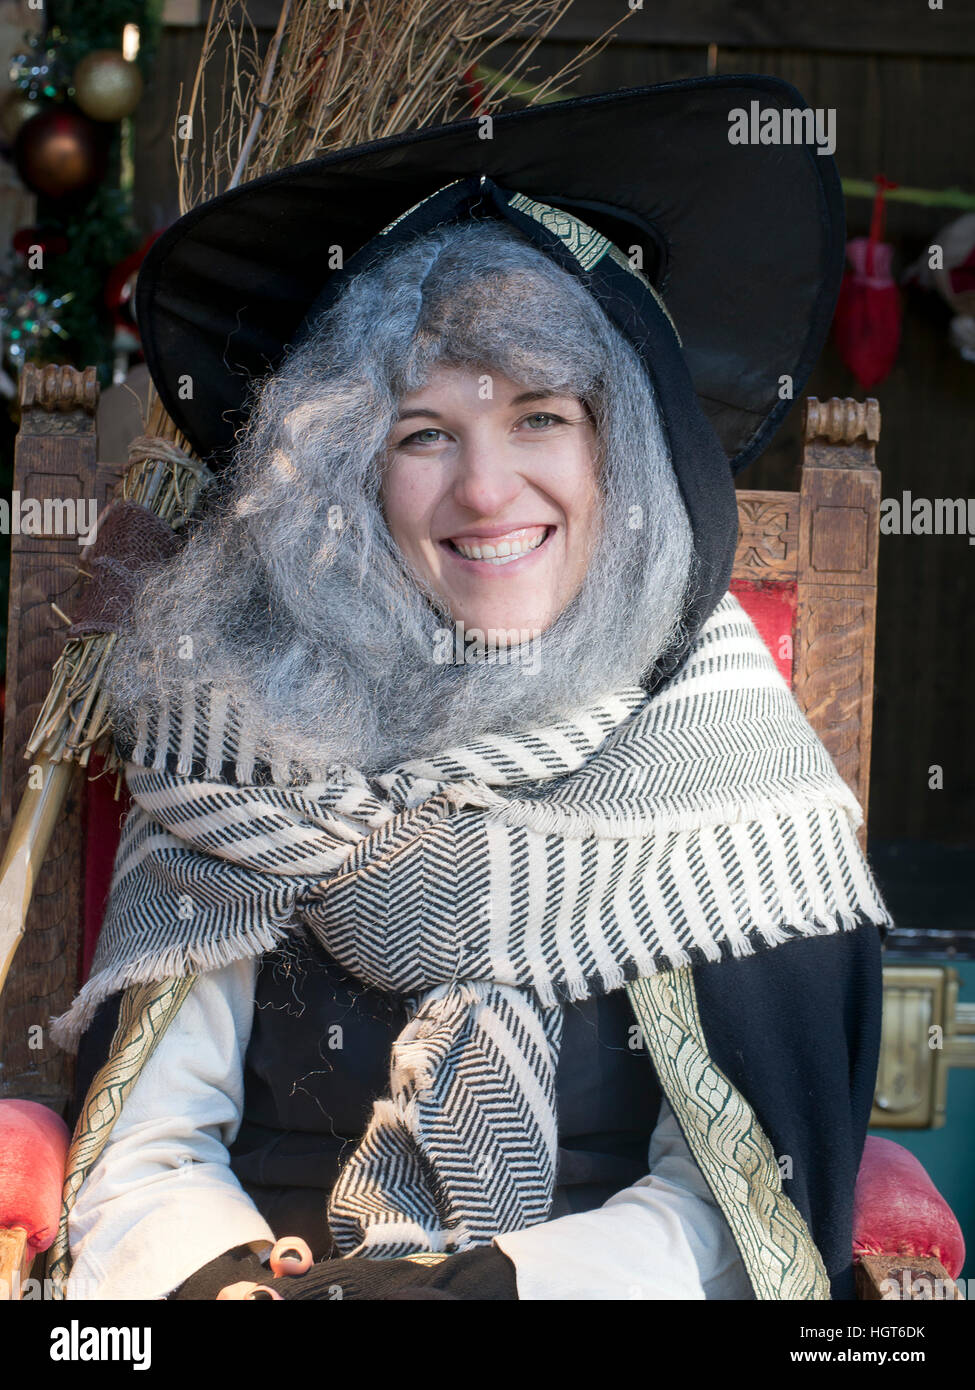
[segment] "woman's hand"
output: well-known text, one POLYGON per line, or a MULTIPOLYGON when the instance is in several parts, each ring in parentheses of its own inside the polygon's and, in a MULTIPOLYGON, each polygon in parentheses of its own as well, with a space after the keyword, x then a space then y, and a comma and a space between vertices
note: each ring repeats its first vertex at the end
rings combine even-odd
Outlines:
MULTIPOLYGON (((300 1237, 278 1239, 270 1252, 269 1263, 272 1277, 301 1276, 312 1267, 313 1259, 309 1245, 300 1237)), ((282 1295, 268 1286, 249 1281, 241 1281, 221 1289, 216 1296, 217 1300, 273 1300, 282 1301, 282 1295)))
POLYGON ((517 1300, 516 1270, 509 1258, 495 1246, 483 1246, 458 1253, 437 1255, 420 1263, 407 1258, 338 1257, 314 1263, 310 1248, 302 1238, 282 1238, 275 1243, 270 1256, 270 1268, 263 1282, 253 1277, 262 1268, 256 1255, 242 1247, 212 1263, 182 1287, 179 1297, 213 1298, 225 1301, 305 1301, 429 1299, 517 1300), (227 1284, 222 1281, 240 1272, 251 1274, 252 1278, 227 1284))

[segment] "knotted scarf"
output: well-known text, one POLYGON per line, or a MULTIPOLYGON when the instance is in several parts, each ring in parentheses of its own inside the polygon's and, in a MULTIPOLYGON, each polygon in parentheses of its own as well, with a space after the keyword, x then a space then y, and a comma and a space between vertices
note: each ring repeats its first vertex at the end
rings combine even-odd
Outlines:
POLYGON ((863 815, 739 603, 729 592, 703 625, 680 672, 651 696, 639 685, 622 688, 551 726, 478 739, 370 778, 350 767, 329 766, 320 780, 293 786, 284 767, 263 778, 228 692, 188 687, 184 705, 145 722, 126 768, 134 804, 123 829, 105 921, 90 980, 54 1030, 69 1045, 108 995, 133 983, 203 971, 275 949, 297 930, 311 932, 335 960, 365 983, 406 997, 411 1019, 393 1045, 388 1096, 376 1101, 366 1133, 340 1172, 329 1202, 329 1225, 343 1253, 378 1257, 466 1249, 547 1219, 553 1194, 557 1140, 555 1086, 564 1002, 614 990, 640 975, 782 947, 792 940, 891 922, 855 835, 863 815))

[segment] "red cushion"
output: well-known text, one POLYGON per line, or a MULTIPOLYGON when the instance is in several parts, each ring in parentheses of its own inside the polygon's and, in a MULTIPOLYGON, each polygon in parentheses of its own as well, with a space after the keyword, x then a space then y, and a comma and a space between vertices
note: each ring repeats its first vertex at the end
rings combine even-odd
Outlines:
POLYGON ((729 588, 751 619, 775 661, 780 673, 791 688, 793 673, 793 648, 796 605, 796 588, 794 583, 787 581, 767 581, 733 580, 729 588))
POLYGON ((957 1278, 963 1266, 965 1249, 962 1231, 948 1204, 935 1187, 920 1161, 903 1146, 880 1136, 868 1136, 856 1184, 854 1204, 854 1256, 869 1254, 879 1255, 934 1256, 942 1263, 952 1278, 957 1278))
POLYGON ((22 1227, 27 1230, 31 1249, 38 1252, 47 1249, 55 1238, 59 1222, 64 1171, 69 1139, 68 1127, 56 1112, 28 1100, 0 1100, 0 1228, 22 1227))
POLYGON ((121 829, 121 822, 132 801, 123 779, 117 802, 114 797, 116 774, 97 775, 103 773, 104 761, 100 756, 92 756, 88 771, 87 792, 84 804, 85 823, 84 914, 79 984, 87 980, 104 915, 121 829))

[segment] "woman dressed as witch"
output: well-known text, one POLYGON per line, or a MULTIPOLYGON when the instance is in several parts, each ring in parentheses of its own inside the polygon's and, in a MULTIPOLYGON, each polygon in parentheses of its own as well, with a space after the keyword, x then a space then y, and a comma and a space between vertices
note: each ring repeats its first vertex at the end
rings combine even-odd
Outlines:
POLYGON ((852 1299, 852 1198, 870 1110, 879 1043, 882 939, 890 920, 855 836, 862 814, 728 585, 738 530, 733 473, 760 452, 808 375, 826 334, 842 266, 844 217, 834 163, 811 148, 730 145, 728 114, 738 107, 804 105, 795 90, 771 78, 709 78, 501 115, 488 142, 471 120, 330 155, 259 179, 188 213, 155 244, 140 278, 138 306, 148 363, 166 408, 216 475, 178 553, 156 566, 135 600, 109 676, 116 739, 131 796, 94 970, 56 1033, 79 1050, 83 1124, 112 1131, 75 1173, 55 1265, 68 1298, 852 1299))

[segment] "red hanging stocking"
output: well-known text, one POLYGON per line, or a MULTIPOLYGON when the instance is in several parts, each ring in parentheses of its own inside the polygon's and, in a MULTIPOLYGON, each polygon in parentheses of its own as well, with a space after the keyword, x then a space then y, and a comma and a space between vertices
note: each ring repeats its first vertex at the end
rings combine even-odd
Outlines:
POLYGON ((891 274, 893 247, 882 241, 884 222, 884 191, 898 186, 879 174, 875 179, 877 186, 869 237, 851 239, 846 246, 851 269, 844 275, 834 317, 835 340, 842 359, 855 375, 862 389, 869 389, 888 375, 896 358, 901 334, 901 304, 898 290, 891 274))

